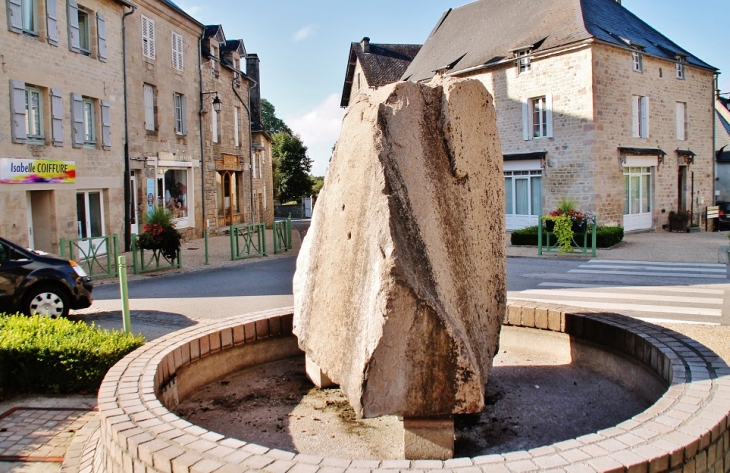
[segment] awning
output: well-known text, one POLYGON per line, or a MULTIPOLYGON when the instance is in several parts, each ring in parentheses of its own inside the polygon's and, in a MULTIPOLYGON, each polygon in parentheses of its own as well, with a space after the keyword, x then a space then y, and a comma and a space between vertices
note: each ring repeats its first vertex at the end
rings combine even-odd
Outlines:
POLYGON ((503 155, 504 161, 518 161, 538 159, 545 159, 547 152, 545 151, 541 151, 539 152, 523 153, 507 154, 503 155))
POLYGON ((642 156, 657 156, 664 157, 667 153, 661 149, 657 148, 656 149, 648 148, 638 148, 618 147, 618 150, 623 154, 628 154, 642 156))
POLYGON ((695 153, 690 150, 683 150, 677 149, 676 152, 679 156, 690 157, 695 157, 696 155, 695 153))

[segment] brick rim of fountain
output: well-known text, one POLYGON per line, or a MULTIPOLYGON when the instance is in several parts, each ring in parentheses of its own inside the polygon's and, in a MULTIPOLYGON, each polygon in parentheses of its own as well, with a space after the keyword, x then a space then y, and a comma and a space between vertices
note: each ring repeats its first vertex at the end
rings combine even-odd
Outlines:
POLYGON ((169 335, 148 344, 124 358, 107 373, 99 392, 100 435, 97 442, 89 443, 83 456, 91 461, 89 472, 233 472, 263 470, 279 473, 326 473, 345 472, 362 473, 375 470, 454 470, 462 473, 535 471, 659 473, 664 472, 701 473, 730 471, 730 369, 722 359, 702 344, 668 329, 614 314, 576 313, 567 308, 547 308, 528 303, 508 305, 503 325, 566 333, 620 352, 639 361, 668 382, 669 388, 659 400, 643 412, 617 425, 592 434, 526 451, 447 460, 357 460, 318 457, 279 450, 226 437, 183 420, 166 408, 161 399, 174 402, 179 378, 197 362, 213 359, 231 349, 291 339, 292 308, 257 313, 193 327, 169 335))

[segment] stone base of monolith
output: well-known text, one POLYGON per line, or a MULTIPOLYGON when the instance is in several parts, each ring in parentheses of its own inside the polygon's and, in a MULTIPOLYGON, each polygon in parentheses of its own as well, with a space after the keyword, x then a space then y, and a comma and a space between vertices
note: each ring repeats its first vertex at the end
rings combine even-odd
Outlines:
POLYGON ((305 358, 305 371, 307 376, 317 388, 321 389, 332 388, 337 386, 321 369, 308 355, 305 358))
MULTIPOLYGON (((307 371, 316 385, 339 384, 358 417, 398 416, 423 419, 482 412, 486 385, 498 342, 506 305, 504 220, 505 208, 502 157, 492 97, 479 80, 446 79, 428 84, 401 82, 359 95, 350 106, 299 256, 294 281, 294 333, 307 357, 307 371)), ((412 428, 414 438, 449 450, 443 428, 412 428)), ((446 453, 429 453, 428 457, 442 457, 446 453)))
POLYGON ((404 438, 404 444, 403 448, 404 458, 409 460, 430 459, 446 460, 452 458, 454 454, 454 416, 447 416, 438 418, 403 418, 404 438))

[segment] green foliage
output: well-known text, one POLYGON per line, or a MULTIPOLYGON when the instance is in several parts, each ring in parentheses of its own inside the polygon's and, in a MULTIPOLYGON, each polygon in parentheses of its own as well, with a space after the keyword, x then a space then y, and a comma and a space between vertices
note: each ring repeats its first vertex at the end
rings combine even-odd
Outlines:
POLYGON ((559 249, 559 253, 568 253, 574 251, 572 246, 574 233, 572 228, 573 224, 573 220, 567 215, 560 215, 558 216, 549 216, 543 217, 544 220, 548 220, 554 222, 554 228, 553 232, 556 236, 559 249))
POLYGON ((180 233, 174 226, 172 213, 165 207, 156 208, 148 215, 147 222, 143 226, 144 232, 139 235, 138 246, 143 249, 154 250, 159 250, 169 261, 174 261, 178 256, 180 250, 182 237, 180 233))
POLYGON ((278 168, 279 182, 274 184, 280 201, 301 200, 302 195, 308 195, 312 193, 312 182, 309 175, 311 169, 312 161, 307 155, 307 148, 303 143, 298 135, 293 135, 284 132, 280 132, 273 135, 272 154, 278 168))
POLYGON ((51 319, 37 316, 4 315, 0 316, 0 388, 4 392, 43 393, 88 393, 96 391, 107 371, 127 354, 144 344, 144 338, 115 331, 100 330, 83 322, 74 322, 64 318, 51 319))
MULTIPOLYGON (((598 226, 596 230, 596 244, 597 248, 609 248, 617 244, 623 240, 624 234, 623 227, 613 226, 598 226)), ((511 244, 517 246, 537 246, 538 240, 538 226, 532 226, 511 232, 511 244)), ((547 245, 547 235, 543 232, 543 245, 547 245)))
POLYGON ((271 135, 282 132, 292 135, 293 133, 291 129, 286 125, 284 121, 277 117, 275 113, 275 106, 263 97, 261 100, 261 119, 264 130, 271 135))
POLYGON ((312 194, 316 196, 317 195, 318 195, 324 183, 324 177, 322 176, 310 176, 310 178, 312 182, 312 194))
POLYGON ((574 211, 576 208, 576 203, 573 199, 566 197, 561 197, 558 209, 562 211, 563 214, 567 214, 571 211, 574 211))
POLYGON ((676 211, 670 211, 668 218, 670 222, 675 223, 686 223, 690 221, 691 215, 690 211, 684 210, 680 210, 676 211))

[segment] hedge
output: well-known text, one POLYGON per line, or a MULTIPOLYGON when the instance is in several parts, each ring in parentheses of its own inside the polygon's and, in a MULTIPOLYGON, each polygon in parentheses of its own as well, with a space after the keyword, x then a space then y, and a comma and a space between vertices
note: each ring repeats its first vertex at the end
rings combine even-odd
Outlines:
POLYGON ((74 322, 64 318, 51 319, 37 316, 11 315, 0 314, 0 389, 4 393, 36 393, 40 394, 61 393, 91 393, 96 391, 108 370, 128 353, 143 345, 145 341, 143 335, 135 336, 118 331, 99 330, 93 324, 89 326, 82 321, 74 322))
MULTIPOLYGON (((623 227, 611 226, 598 226, 596 232, 596 244, 597 248, 608 248, 617 244, 623 240, 624 235, 624 231, 623 227)), ((513 231, 511 235, 511 244, 517 246, 537 246, 538 242, 538 226, 532 226, 522 229, 513 231)), ((543 244, 547 245, 547 235, 543 234, 543 244)), ((582 234, 575 239, 582 242, 582 234)), ((554 235, 551 239, 551 243, 555 242, 554 235)))

